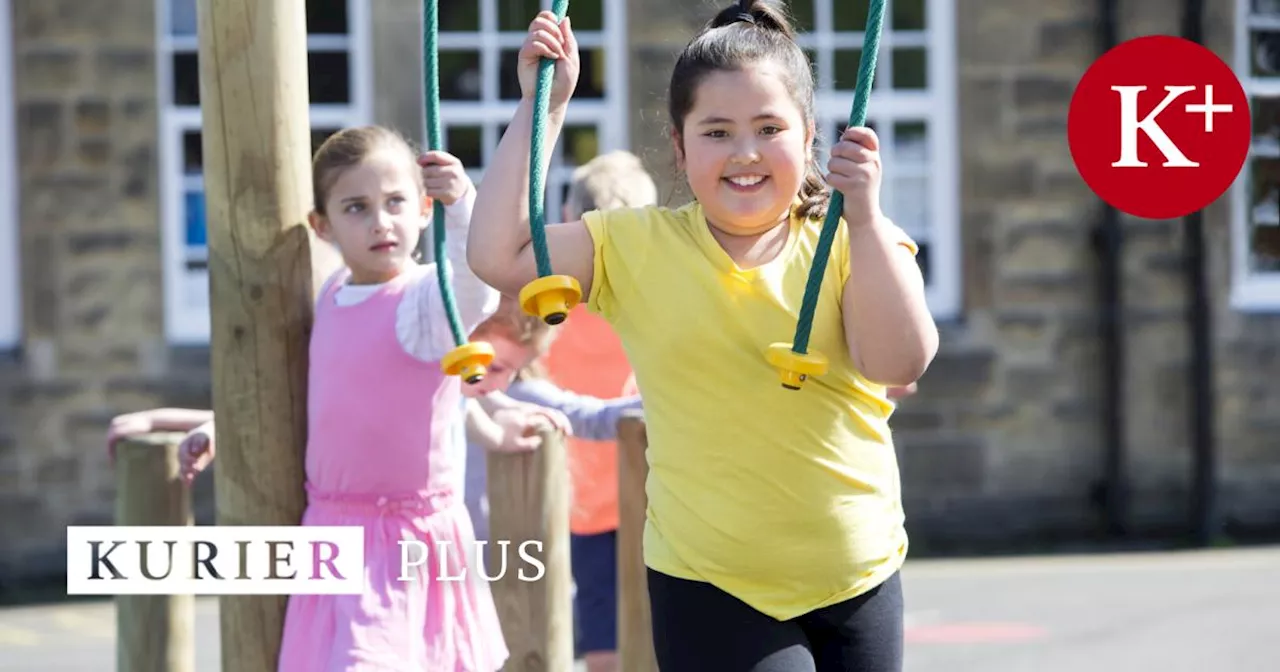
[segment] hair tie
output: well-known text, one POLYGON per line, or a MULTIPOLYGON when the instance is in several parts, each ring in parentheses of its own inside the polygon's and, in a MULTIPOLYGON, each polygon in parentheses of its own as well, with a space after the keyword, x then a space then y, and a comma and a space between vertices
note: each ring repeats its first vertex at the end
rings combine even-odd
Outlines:
POLYGON ((747 12, 741 12, 737 14, 736 19, 738 21, 745 22, 749 23, 753 25, 756 23, 755 17, 751 14, 747 12))

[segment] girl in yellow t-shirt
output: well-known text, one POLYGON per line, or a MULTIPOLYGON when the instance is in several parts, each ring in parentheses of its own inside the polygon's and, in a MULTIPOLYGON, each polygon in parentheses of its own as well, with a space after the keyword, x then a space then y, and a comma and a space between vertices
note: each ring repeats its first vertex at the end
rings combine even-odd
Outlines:
MULTIPOLYGON (((894 408, 889 389, 913 385, 937 353, 938 334, 926 304, 915 244, 881 213, 879 140, 868 128, 850 128, 833 145, 825 181, 813 165, 814 83, 810 67, 778 0, 744 0, 722 10, 682 51, 673 71, 669 94, 672 147, 696 201, 676 209, 653 206, 586 213, 581 220, 547 227, 546 238, 556 272, 579 280, 589 308, 610 322, 622 342, 645 400, 650 470, 644 548, 657 656, 662 672, 866 671, 897 672, 902 668, 902 595, 898 573, 907 551, 898 469, 887 421, 894 408), (791 340, 828 200, 828 184, 845 194, 841 221, 813 322, 810 345, 830 358, 829 370, 798 391, 782 389, 764 354, 768 343, 791 340)), ((578 76, 579 56, 570 21, 544 11, 534 19, 518 59, 523 98, 479 189, 468 243, 468 261, 479 278, 510 296, 538 276, 528 223, 530 127, 538 61, 545 56, 556 61, 544 142, 556 142, 578 76)))

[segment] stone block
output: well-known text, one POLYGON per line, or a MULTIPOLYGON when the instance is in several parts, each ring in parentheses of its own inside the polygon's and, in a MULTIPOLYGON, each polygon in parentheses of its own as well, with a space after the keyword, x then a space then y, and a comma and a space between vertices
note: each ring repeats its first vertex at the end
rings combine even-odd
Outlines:
POLYGON ((933 399, 953 398, 980 399, 992 382, 994 365, 996 360, 994 353, 990 351, 972 351, 950 352, 944 351, 939 353, 919 382, 921 390, 927 389, 929 397, 933 399))
MULTIPOLYGON (((73 47, 53 46, 30 47, 20 52, 18 69, 15 84, 17 95, 22 98, 63 94, 81 84, 84 58, 82 53, 73 47)), ((23 40, 15 40, 15 46, 23 44, 23 40)))
POLYGON ((51 100, 33 100, 18 104, 17 116, 19 159, 24 177, 44 171, 56 165, 63 155, 67 139, 64 123, 64 106, 59 102, 51 100))
POLYGON ((973 492, 981 489, 986 469, 985 445, 979 440, 968 438, 912 438, 902 438, 898 445, 897 451, 904 493, 911 492, 973 492))
POLYGON ((153 99, 156 94, 156 53, 154 47, 149 45, 144 47, 107 47, 99 49, 95 55, 92 69, 95 76, 97 91, 115 96, 145 96, 153 99))

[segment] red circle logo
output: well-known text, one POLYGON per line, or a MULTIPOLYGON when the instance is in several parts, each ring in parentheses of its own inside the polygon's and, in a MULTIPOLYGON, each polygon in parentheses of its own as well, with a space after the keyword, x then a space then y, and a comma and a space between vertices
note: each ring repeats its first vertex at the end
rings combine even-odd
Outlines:
POLYGON ((1152 219, 1177 219, 1205 207, 1225 193, 1240 173, 1252 142, 1249 100, 1231 68, 1207 48, 1179 37, 1151 36, 1129 40, 1108 51, 1085 72, 1072 97, 1068 117, 1068 141, 1073 160, 1084 181, 1103 201, 1130 215, 1152 219))

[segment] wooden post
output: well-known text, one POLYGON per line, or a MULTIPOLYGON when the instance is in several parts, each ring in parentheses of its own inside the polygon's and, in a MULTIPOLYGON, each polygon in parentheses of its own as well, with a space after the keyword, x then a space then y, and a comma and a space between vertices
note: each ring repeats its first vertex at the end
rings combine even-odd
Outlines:
MULTIPOLYGON (((116 490, 115 524, 121 526, 189 526, 193 524, 190 489, 179 479, 178 444, 183 435, 179 433, 156 433, 135 438, 117 445, 115 458, 116 490)), ((133 672, 195 672, 194 626, 195 602, 193 595, 123 595, 115 598, 117 629, 117 669, 133 672)))
POLYGON ((629 414, 619 422, 618 431, 619 524, 618 539, 618 647, 621 672, 658 672, 652 639, 650 605, 643 554, 643 536, 646 519, 647 497, 645 487, 648 473, 646 427, 641 414, 629 414))
POLYGON ((487 489, 490 507, 489 517, 490 545, 486 574, 500 577, 490 585, 510 655, 503 672, 559 672, 573 669, 574 648, 569 540, 569 483, 565 441, 560 432, 543 431, 541 448, 530 453, 487 454, 487 489), (530 544, 524 552, 543 564, 546 572, 535 581, 539 568, 525 560, 520 553, 521 544, 541 541, 541 547, 530 544), (504 548, 499 542, 509 542, 504 548))
MULTIPOLYGON (((311 205, 308 82, 304 0, 199 0, 199 49, 205 192, 207 201, 212 330, 211 345, 214 408, 218 419, 218 453, 215 483, 218 525, 298 525, 305 507, 304 476, 308 346, 313 304, 311 238, 306 220, 311 205)), ((276 669, 287 597, 283 596, 225 596, 220 599, 222 667, 229 672, 269 672, 276 669)))

